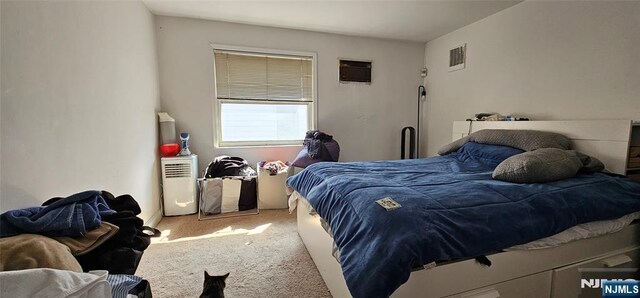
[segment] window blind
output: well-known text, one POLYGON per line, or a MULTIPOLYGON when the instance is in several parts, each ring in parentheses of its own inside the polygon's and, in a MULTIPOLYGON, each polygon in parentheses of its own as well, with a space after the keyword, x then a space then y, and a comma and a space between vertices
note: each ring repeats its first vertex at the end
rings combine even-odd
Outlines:
POLYGON ((308 102, 313 101, 312 66, 312 59, 308 57, 286 56, 276 56, 223 51, 214 51, 215 61, 216 87, 217 99, 289 101, 299 101, 308 102))

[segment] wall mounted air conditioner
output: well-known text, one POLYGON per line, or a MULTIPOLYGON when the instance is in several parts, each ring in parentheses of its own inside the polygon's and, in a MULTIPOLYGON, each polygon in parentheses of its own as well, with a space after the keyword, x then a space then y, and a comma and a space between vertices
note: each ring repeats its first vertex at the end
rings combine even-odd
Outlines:
POLYGON ((168 216, 194 214, 197 212, 197 199, 198 193, 197 182, 197 155, 173 157, 165 157, 161 158, 163 193, 164 216, 168 216))

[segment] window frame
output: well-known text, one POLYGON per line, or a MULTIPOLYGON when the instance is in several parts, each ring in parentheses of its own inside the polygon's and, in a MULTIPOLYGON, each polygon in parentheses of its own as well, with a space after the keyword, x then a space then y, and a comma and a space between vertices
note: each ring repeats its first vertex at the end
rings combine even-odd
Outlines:
POLYGON ((270 147, 293 146, 301 146, 305 136, 301 136, 299 140, 243 141, 222 142, 222 129, 221 112, 223 103, 244 104, 274 104, 307 105, 309 109, 308 114, 308 126, 311 131, 317 127, 317 106, 318 100, 317 93, 317 53, 313 52, 283 50, 279 49, 260 48, 220 44, 210 43, 213 66, 212 70, 213 74, 213 109, 212 114, 215 120, 212 121, 213 129, 214 148, 253 147, 270 147), (227 51, 251 54, 279 56, 295 56, 311 58, 312 62, 312 92, 313 100, 309 102, 279 100, 223 99, 219 99, 217 95, 215 59, 215 50, 222 51, 227 51))

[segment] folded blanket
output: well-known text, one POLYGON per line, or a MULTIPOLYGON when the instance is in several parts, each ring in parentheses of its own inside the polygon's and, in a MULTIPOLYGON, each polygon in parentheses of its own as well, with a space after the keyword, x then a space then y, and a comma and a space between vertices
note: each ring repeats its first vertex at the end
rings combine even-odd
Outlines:
POLYGON ((90 252, 114 236, 119 230, 118 226, 112 224, 107 222, 102 222, 102 224, 97 228, 88 232, 87 234, 81 237, 54 237, 54 239, 67 246, 70 250, 73 256, 80 256, 90 252))
POLYGON ((111 287, 107 280, 108 271, 98 271, 87 273, 78 273, 69 271, 48 269, 31 269, 15 271, 0 272, 0 291, 4 297, 65 297, 69 298, 90 297, 111 297, 111 287))
MULTIPOLYGON (((69 248, 63 244, 53 239, 41 235, 31 234, 24 234, 16 236, 0 238, 0 271, 19 270, 37 268, 49 268, 79 272, 83 272, 82 268, 78 262, 73 256, 69 248)), ((6 297, 12 297, 11 295, 6 297)))
POLYGON ((0 237, 6 237, 24 233, 39 234, 47 236, 69 236, 73 237, 85 235, 89 231, 99 226, 101 222, 101 216, 113 214, 116 212, 110 209, 102 196, 100 191, 84 191, 56 201, 49 205, 41 207, 35 207, 9 211, 0 215, 0 237))

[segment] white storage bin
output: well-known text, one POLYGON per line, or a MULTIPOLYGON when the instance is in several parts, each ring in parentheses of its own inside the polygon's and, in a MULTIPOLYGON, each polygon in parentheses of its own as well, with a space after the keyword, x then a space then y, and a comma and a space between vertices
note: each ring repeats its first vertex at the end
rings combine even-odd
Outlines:
POLYGON ((288 167, 287 171, 272 176, 269 171, 262 168, 258 162, 257 166, 258 180, 258 205, 260 209, 288 209, 288 196, 286 192, 286 179, 292 175, 293 175, 293 166, 288 167))

